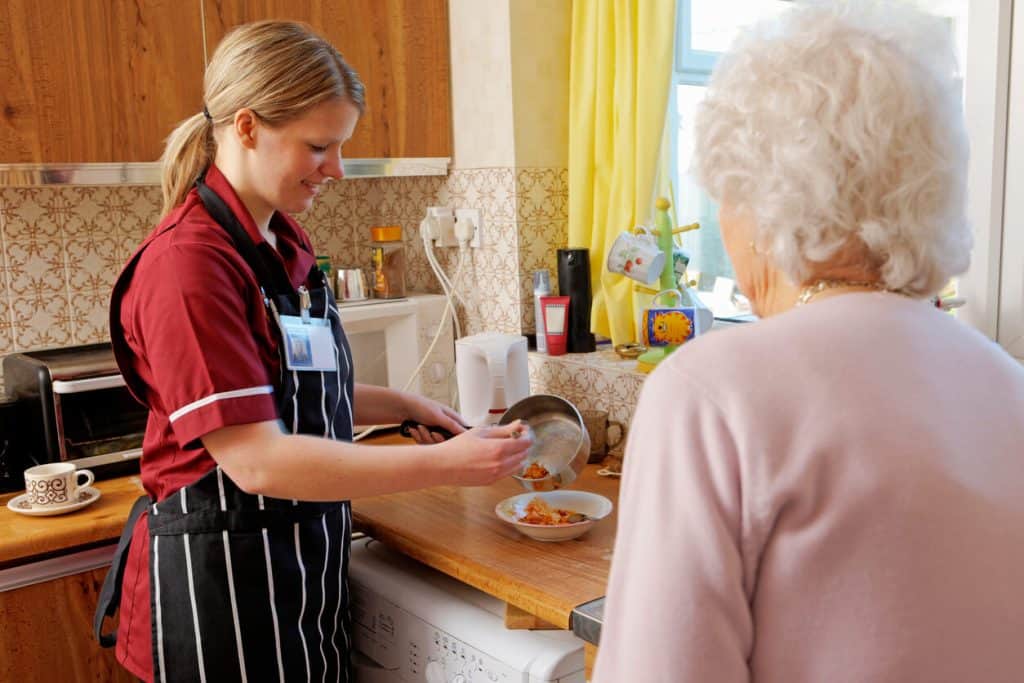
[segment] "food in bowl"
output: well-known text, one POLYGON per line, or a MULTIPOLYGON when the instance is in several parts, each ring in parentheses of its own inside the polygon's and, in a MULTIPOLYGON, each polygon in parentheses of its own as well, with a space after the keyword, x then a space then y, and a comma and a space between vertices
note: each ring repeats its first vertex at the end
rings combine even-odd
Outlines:
POLYGON ((522 478, 529 479, 541 479, 550 476, 550 472, 542 465, 538 462, 533 462, 528 465, 521 475, 522 478))
POLYGON ((517 517, 519 522, 531 524, 550 525, 561 525, 578 523, 586 520, 586 515, 573 510, 553 507, 539 497, 534 497, 525 507, 522 515, 517 517))
POLYGON ((593 526, 612 512, 612 502, 599 494, 583 491, 562 489, 561 490, 537 493, 525 493, 510 497, 497 504, 494 511, 498 517, 524 535, 536 540, 552 542, 571 540, 583 535, 593 526), (551 509, 571 511, 579 514, 582 521, 557 524, 532 523, 520 520, 527 514, 527 507, 536 500, 540 500, 551 509))

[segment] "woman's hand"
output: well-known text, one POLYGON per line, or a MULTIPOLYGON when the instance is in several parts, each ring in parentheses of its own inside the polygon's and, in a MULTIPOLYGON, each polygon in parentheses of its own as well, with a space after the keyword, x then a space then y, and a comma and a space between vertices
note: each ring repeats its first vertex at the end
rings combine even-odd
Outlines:
POLYGON ((450 472, 446 478, 453 484, 467 486, 488 485, 502 478, 520 471, 532 441, 531 435, 520 420, 506 425, 474 428, 434 447, 450 472))
POLYGON ((420 424, 418 428, 411 430, 411 435, 417 443, 424 444, 440 443, 445 439, 439 434, 429 431, 428 427, 441 427, 456 436, 466 431, 462 417, 454 410, 440 403, 428 398, 413 394, 405 394, 403 398, 406 404, 406 412, 408 418, 420 424))

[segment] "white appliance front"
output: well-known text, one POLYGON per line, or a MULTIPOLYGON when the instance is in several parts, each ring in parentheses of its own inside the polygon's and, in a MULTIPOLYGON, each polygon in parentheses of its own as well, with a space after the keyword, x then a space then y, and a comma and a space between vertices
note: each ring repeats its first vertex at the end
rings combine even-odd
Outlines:
POLYGON ((356 683, 585 683, 583 642, 568 631, 507 630, 503 624, 504 603, 393 551, 369 538, 353 542, 349 567, 356 683))
MULTIPOLYGON (((429 347, 441 323, 446 303, 445 296, 434 294, 414 294, 400 301, 376 300, 364 303, 339 305, 339 313, 352 350, 356 382, 402 390, 429 347)), ((409 391, 427 396, 447 405, 453 404, 455 390, 454 333, 450 315, 422 370, 409 387, 409 391)))

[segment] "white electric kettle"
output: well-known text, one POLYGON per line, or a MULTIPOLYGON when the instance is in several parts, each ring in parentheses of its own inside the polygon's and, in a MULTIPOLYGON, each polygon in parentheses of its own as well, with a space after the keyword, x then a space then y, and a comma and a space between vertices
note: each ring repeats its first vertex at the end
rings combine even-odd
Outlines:
POLYGON ((508 408, 529 395, 527 340, 524 336, 486 332, 462 338, 456 341, 456 373, 460 404, 460 412, 468 425, 473 426, 496 423, 508 408))

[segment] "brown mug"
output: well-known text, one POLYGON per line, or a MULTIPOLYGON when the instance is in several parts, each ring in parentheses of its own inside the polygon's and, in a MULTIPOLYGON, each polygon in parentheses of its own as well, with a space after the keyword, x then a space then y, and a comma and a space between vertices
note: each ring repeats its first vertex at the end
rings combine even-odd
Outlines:
POLYGON ((609 412, 602 410, 581 410, 580 413, 589 435, 591 445, 588 463, 594 463, 601 462, 609 450, 616 448, 623 440, 626 434, 626 428, 622 423, 609 419, 609 412))

